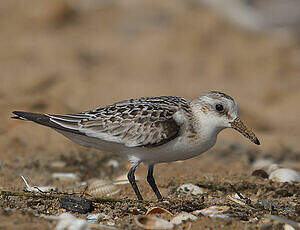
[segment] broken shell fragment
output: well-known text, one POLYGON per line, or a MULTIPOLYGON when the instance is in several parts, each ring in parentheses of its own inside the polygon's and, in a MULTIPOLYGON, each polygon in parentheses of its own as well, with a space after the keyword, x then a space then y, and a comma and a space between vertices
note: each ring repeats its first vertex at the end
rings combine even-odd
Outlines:
POLYGON ((178 225, 185 221, 191 220, 192 221, 196 220, 198 217, 190 213, 184 212, 182 212, 180 213, 173 218, 170 222, 176 225, 178 225))
POLYGON ((134 223, 139 227, 143 229, 150 229, 148 230, 157 229, 172 229, 174 228, 174 224, 170 222, 160 218, 155 217, 151 215, 146 216, 140 215, 134 217, 134 223))
POLYGON ((59 190, 55 187, 51 186, 30 186, 28 182, 27 181, 24 176, 21 175, 21 177, 24 182, 26 186, 26 191, 32 192, 36 192, 40 193, 38 192, 44 193, 49 192, 53 192, 59 190))
POLYGON ((111 196, 116 194, 120 192, 120 189, 110 181, 106 180, 96 179, 91 179, 88 183, 87 193, 92 196, 94 197, 111 196))
POLYGON ((150 209, 146 212, 146 215, 162 214, 166 214, 172 216, 173 214, 167 210, 163 208, 158 207, 154 207, 150 209))
POLYGON ((201 214, 205 216, 214 217, 226 218, 230 216, 229 215, 224 213, 228 211, 231 208, 228 206, 213 206, 203 209, 194 211, 193 214, 197 215, 201 214))
POLYGON ((201 187, 200 189, 200 187, 193 184, 183 184, 185 185, 181 185, 177 190, 177 191, 182 192, 193 195, 198 195, 203 194, 203 191, 201 187))

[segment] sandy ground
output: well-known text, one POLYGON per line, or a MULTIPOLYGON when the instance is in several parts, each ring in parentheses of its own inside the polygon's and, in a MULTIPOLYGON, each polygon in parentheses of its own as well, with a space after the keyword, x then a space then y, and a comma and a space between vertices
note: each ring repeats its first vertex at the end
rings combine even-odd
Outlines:
MULTIPOLYGON (((261 146, 255 146, 233 130, 226 130, 221 133, 215 147, 204 155, 187 161, 158 165, 155 170, 156 181, 164 196, 168 198, 166 203, 156 203, 154 195, 145 181, 146 168, 142 165, 137 171, 141 191, 145 198, 152 202, 137 204, 128 200, 111 204, 96 203, 95 213, 103 212, 109 215, 116 227, 122 229, 134 229, 133 216, 144 213, 149 207, 156 206, 165 207, 175 215, 183 211, 189 212, 211 206, 212 203, 230 205, 231 218, 212 218, 201 216, 191 224, 192 229, 254 229, 267 221, 264 214, 273 214, 299 222, 299 184, 278 184, 251 176, 253 161, 264 156, 286 167, 299 170, 300 126, 299 114, 300 86, 300 44, 297 36, 292 40, 283 40, 274 35, 248 32, 228 23, 209 9, 193 1, 147 1, 141 2, 127 0, 121 3, 114 1, 101 1, 93 5, 83 4, 84 1, 48 1, 30 0, 26 1, 0 1, 0 80, 0 150, 0 190, 22 192, 25 186, 19 175, 24 175, 32 185, 58 186, 60 192, 83 192, 80 183, 92 178, 115 178, 126 173, 130 165, 113 155, 82 147, 72 143, 52 130, 26 122, 10 120, 11 111, 16 110, 55 113, 66 113, 79 112, 125 99, 143 96, 174 95, 193 98, 206 91, 213 90, 223 91, 234 97, 239 103, 241 117, 247 125, 253 129, 261 141, 261 146), (234 192, 225 183, 233 183, 238 190, 253 200, 275 202, 277 208, 252 209, 232 203, 226 197, 234 192), (177 187, 186 183, 201 184, 206 187, 210 184, 227 188, 219 191, 214 187, 206 188, 204 195, 190 196, 176 192, 177 187), (73 172, 79 177, 74 181, 62 181, 52 178, 51 174, 58 171, 73 172), (106 164, 111 158, 119 161, 120 165, 112 171, 106 164), (241 182, 265 186, 261 189, 243 186, 241 182), (63 162, 65 166, 57 169, 54 162, 63 162)), ((21 196, 2 196, 0 198, 0 229, 53 229, 57 222, 36 217, 40 214, 55 215, 65 212, 60 206, 58 197, 51 199, 21 196)), ((121 192, 113 197, 136 199, 129 184, 121 186, 121 192)), ((84 218, 88 215, 73 214, 84 218)), ((185 228, 181 224, 178 229, 185 228)))

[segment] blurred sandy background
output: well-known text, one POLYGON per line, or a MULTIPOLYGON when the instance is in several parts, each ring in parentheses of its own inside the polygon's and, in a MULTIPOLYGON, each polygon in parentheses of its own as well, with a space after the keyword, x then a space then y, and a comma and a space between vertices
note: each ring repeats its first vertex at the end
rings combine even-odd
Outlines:
MULTIPOLYGON (((7 187, 23 187, 17 174, 26 172, 36 182, 41 180, 30 167, 20 169, 16 166, 28 164, 36 159, 55 159, 61 154, 79 149, 86 150, 70 142, 52 130, 29 123, 11 120, 11 111, 18 110, 53 113, 67 113, 78 112, 102 106, 124 99, 145 96, 174 95, 193 98, 206 91, 217 90, 227 93, 238 101, 242 120, 253 129, 261 141, 261 146, 254 146, 239 134, 231 130, 224 131, 219 137, 216 149, 222 148, 223 143, 236 143, 258 150, 262 153, 275 151, 285 146, 298 152, 300 147, 300 103, 300 41, 297 32, 290 36, 280 36, 280 34, 261 31, 250 31, 235 24, 208 6, 192 0, 154 1, 137 1, 133 0, 117 1, 69 1, 14 0, 0 2, 0 153, 2 168, 0 177, 7 187), (15 170, 11 173, 7 173, 8 166, 15 170)), ((217 161, 213 158, 196 158, 203 170, 213 170, 206 163, 217 161)), ((170 166, 173 177, 181 170, 170 166)), ((235 169, 244 168, 243 163, 235 169)), ((188 170, 189 164, 181 169, 188 170)), ((191 161, 186 161, 192 165, 197 166, 191 161)))

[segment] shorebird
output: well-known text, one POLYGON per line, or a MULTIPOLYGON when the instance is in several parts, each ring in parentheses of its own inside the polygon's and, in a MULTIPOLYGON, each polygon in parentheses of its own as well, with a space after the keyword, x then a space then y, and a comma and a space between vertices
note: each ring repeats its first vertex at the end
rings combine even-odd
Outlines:
POLYGON ((127 175, 129 181, 139 201, 143 199, 135 180, 135 171, 138 165, 142 162, 148 165, 148 169, 147 180, 159 201, 163 198, 157 187, 153 175, 154 166, 156 163, 169 162, 188 159, 197 156, 211 148, 216 142, 217 136, 222 129, 229 128, 233 128, 259 146, 260 143, 254 133, 245 126, 238 116, 238 104, 233 98, 221 92, 212 91, 203 94, 193 100, 189 100, 181 97, 173 96, 145 97, 121 101, 107 106, 84 112, 73 114, 41 114, 17 111, 12 112, 17 116, 11 117, 13 118, 32 121, 42 125, 50 127, 73 141, 81 145, 115 153, 125 158, 132 163, 131 167, 127 175))

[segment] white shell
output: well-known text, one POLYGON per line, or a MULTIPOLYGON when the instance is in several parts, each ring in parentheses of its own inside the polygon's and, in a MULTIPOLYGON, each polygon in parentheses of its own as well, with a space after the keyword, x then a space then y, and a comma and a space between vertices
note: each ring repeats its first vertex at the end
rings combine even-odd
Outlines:
POLYGON ((226 218, 230 216, 227 214, 222 214, 225 212, 229 210, 231 208, 228 206, 213 206, 203 209, 194 211, 193 214, 199 215, 200 213, 205 216, 214 217, 226 218))
POLYGON ((197 219, 198 217, 192 214, 185 212, 181 212, 172 219, 171 220, 170 222, 176 225, 180 224, 184 221, 192 220, 193 221, 197 219))
POLYGON ((177 191, 182 192, 193 195, 198 195, 203 194, 203 189, 198 186, 191 184, 183 184, 185 185, 181 185, 177 190, 177 191))
POLYGON ((114 195, 120 192, 120 189, 110 181, 97 179, 91 179, 88 183, 87 193, 92 196, 96 197, 109 196, 114 195))
POLYGON ((169 222, 169 221, 150 215, 146 216, 140 215, 134 217, 134 223, 139 227, 143 229, 172 229, 174 228, 174 224, 169 222))
POLYGON ((273 164, 273 161, 272 161, 268 159, 261 158, 257 160, 253 163, 253 164, 252 168, 256 170, 260 169, 264 169, 266 171, 269 166, 273 164))
POLYGON ((61 180, 77 180, 78 178, 78 176, 77 175, 73 173, 57 172, 52 174, 52 178, 58 179, 61 180))
POLYGON ((87 222, 83 219, 77 218, 75 217, 71 214, 67 213, 63 213, 58 217, 59 219, 59 221, 55 229, 56 230, 90 230, 90 229, 87 224, 87 222))
POLYGON ((300 175, 297 171, 290 169, 285 168, 281 168, 274 171, 270 174, 269 179, 278 182, 300 182, 300 175))
POLYGON ((269 175, 276 170, 280 168, 283 168, 281 167, 276 164, 272 164, 268 166, 266 170, 266 171, 269 175))

